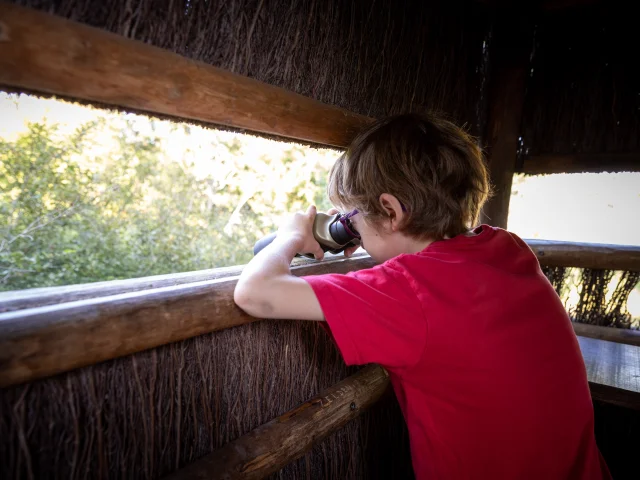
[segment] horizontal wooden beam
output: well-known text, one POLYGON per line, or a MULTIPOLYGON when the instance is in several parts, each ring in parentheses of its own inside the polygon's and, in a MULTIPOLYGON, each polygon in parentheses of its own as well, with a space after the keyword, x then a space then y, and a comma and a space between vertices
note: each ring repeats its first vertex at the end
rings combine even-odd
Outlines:
POLYGON ((525 158, 520 172, 533 175, 542 174, 567 173, 578 173, 623 172, 625 171, 634 172, 640 171, 640 152, 628 152, 630 153, 578 154, 556 154, 536 155, 525 158))
POLYGON ((309 142, 339 147, 347 146, 355 134, 368 123, 371 119, 277 87, 179 56, 169 51, 45 13, 0 2, 0 84, 8 87, 57 95, 147 112, 259 132, 309 142))
POLYGON ((525 239, 525 241, 537 256, 542 266, 559 267, 572 267, 598 269, 613 270, 640 271, 640 246, 569 242, 525 239))
MULTIPOLYGON (((130 279, 106 281, 54 287, 35 288, 5 292, 0 292, 0 313, 96 298, 135 292, 139 291, 218 279, 240 275, 244 266, 232 266, 188 272, 149 276, 130 279)), ((324 271, 340 273, 343 268, 350 268, 344 262, 343 254, 335 255, 326 252, 324 261, 319 264, 313 260, 302 258, 294 259, 292 270, 294 274, 301 267, 314 264, 314 269, 320 268, 324 271)), ((364 253, 356 253, 351 259, 370 258, 364 253)))
POLYGON ((363 411, 376 402, 385 392, 389 385, 388 375, 382 367, 371 365, 326 390, 307 402, 267 423, 169 476, 168 480, 223 478, 227 480, 237 480, 262 479, 275 472, 302 456, 315 445, 356 417, 363 411))
MULTIPOLYGON (((237 276, 208 280, 39 307, 0 314, 0 388, 44 377, 214 331, 251 322, 257 319, 246 314, 234 304, 233 295, 237 276)), ((344 273, 374 266, 373 259, 366 257, 317 263, 293 268, 294 275, 312 275, 332 272, 344 273)))
MULTIPOLYGON (((233 290, 242 266, 225 269, 114 282, 104 282, 93 286, 89 285, 38 289, 41 296, 11 292, 0 295, 0 307, 8 311, 0 314, 0 386, 6 386, 48 376, 154 347, 255 320, 236 307, 233 301, 233 290), (19 305, 30 307, 15 311, 19 305)), ((632 270, 640 270, 640 247, 630 247, 530 240, 529 244, 543 265, 632 270)), ((355 258, 306 263, 291 268, 295 276, 329 273, 345 273, 375 266, 371 257, 364 255, 355 258)))
MULTIPOLYGON (((157 288, 210 280, 239 275, 243 266, 234 266, 198 271, 154 276, 123 280, 119 280, 57 287, 39 288, 0 293, 0 313, 63 303, 157 288)), ((537 240, 526 240, 543 266, 562 266, 635 271, 640 270, 640 247, 632 246, 537 240)), ((313 260, 297 259, 295 264, 294 271, 302 266, 314 264, 317 269, 321 265, 329 272, 339 273, 344 266, 342 255, 334 256, 327 254, 325 262, 317 265, 313 260)), ((370 258, 365 253, 355 254, 352 260, 370 258)), ((368 264, 374 265, 370 259, 368 264)))
POLYGON ((640 330, 625 329, 592 325, 574 322, 572 324, 575 334, 579 336, 603 340, 618 343, 637 346, 640 346, 640 330))

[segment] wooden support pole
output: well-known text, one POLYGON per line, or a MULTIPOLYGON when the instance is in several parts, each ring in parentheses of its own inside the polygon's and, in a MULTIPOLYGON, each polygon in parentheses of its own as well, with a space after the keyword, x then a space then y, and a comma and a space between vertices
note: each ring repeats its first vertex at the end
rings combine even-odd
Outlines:
POLYGON ((589 172, 635 172, 640 171, 640 152, 626 152, 628 153, 576 154, 551 154, 531 156, 524 159, 520 172, 528 174, 578 173, 589 172))
POLYGON ((485 136, 485 142, 488 153, 487 159, 494 195, 483 208, 482 222, 506 229, 507 223, 512 182, 516 164, 516 158, 525 92, 525 83, 528 70, 533 30, 529 16, 518 10, 508 9, 498 11, 489 52, 490 70, 489 99, 489 113, 485 136))
POLYGON ((74 98, 163 115, 238 128, 310 142, 340 147, 347 146, 355 134, 372 119, 276 87, 185 58, 163 49, 38 11, 0 2, 0 85, 74 98))
POLYGON ((382 367, 370 365, 348 378, 331 387, 309 401, 220 448, 213 453, 191 464, 169 476, 168 480, 204 479, 221 478, 228 480, 244 479, 261 479, 279 470, 303 455, 315 445, 356 417, 373 404, 382 396, 389 385, 388 375, 382 367))

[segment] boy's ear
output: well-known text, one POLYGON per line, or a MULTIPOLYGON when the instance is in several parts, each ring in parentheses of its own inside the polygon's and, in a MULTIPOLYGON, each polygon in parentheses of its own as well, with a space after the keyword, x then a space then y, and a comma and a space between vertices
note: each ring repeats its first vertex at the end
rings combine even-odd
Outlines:
POLYGON ((379 200, 380 204, 387 214, 390 227, 392 231, 398 231, 401 224, 404 219, 405 213, 402 208, 402 205, 398 199, 393 195, 386 193, 380 194, 379 200))

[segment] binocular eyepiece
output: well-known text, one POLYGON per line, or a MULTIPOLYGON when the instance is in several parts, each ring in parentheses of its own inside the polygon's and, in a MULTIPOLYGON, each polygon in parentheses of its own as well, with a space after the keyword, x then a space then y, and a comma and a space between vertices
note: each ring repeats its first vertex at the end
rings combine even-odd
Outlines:
MULTIPOLYGON (((329 252, 335 254, 339 253, 351 246, 356 246, 360 244, 360 236, 353 226, 347 214, 339 214, 330 215, 323 213, 317 213, 314 221, 313 230, 314 237, 321 247, 324 252, 329 252)), ((256 255, 276 238, 277 233, 273 233, 257 241, 254 247, 254 255, 256 255)), ((303 256, 314 259, 314 254, 302 254, 297 256, 303 256)))

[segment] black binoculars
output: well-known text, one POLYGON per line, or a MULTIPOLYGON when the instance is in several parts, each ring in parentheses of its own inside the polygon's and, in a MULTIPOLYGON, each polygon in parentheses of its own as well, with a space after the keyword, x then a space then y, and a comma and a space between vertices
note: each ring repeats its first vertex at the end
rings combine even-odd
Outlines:
MULTIPOLYGON (((314 237, 321 247, 324 252, 329 252, 335 254, 339 253, 352 246, 356 246, 360 244, 360 236, 352 225, 348 214, 339 214, 330 215, 323 213, 317 213, 314 221, 313 230, 314 237)), ((254 255, 256 255, 276 238, 277 233, 273 233, 257 241, 254 247, 254 255)), ((310 258, 314 258, 314 254, 299 254, 298 256, 304 256, 310 258)))

